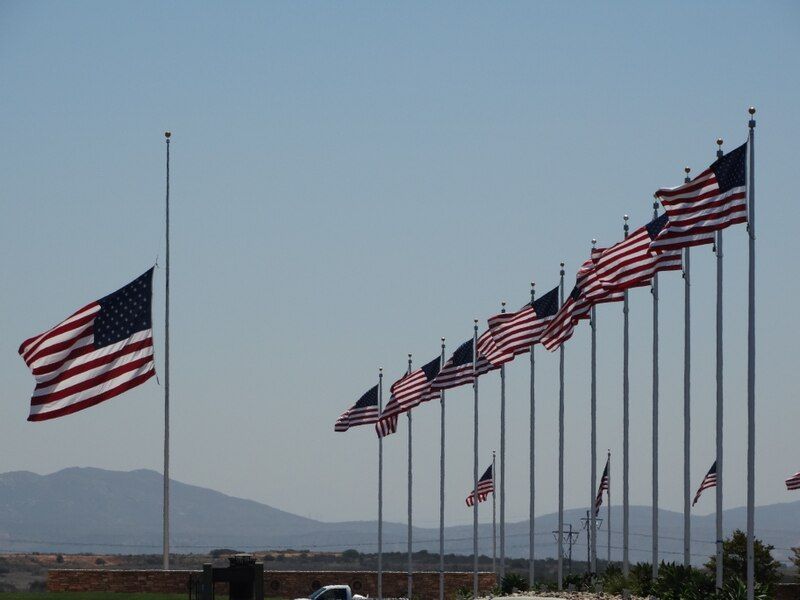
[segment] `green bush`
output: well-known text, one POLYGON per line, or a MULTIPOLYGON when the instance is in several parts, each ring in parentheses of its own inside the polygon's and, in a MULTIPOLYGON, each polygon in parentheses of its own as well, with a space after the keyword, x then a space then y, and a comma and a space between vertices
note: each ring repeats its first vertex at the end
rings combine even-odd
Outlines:
MULTIPOLYGON (((747 587, 745 582, 738 577, 734 576, 726 580, 723 588, 720 593, 715 597, 719 600, 747 600, 747 587)), ((754 595, 755 600, 768 600, 772 597, 767 586, 758 582, 755 586, 754 595)))
POLYGON ((528 580, 520 574, 512 572, 508 572, 501 580, 500 588, 504 594, 509 594, 515 591, 525 591, 529 589, 528 580))
POLYGON ((659 568, 659 574, 657 579, 651 586, 652 594, 662 600, 699 600, 711 597, 714 593, 714 581, 706 572, 690 567, 674 563, 666 563, 662 562, 659 568))
MULTIPOLYGON (((746 547, 747 543, 746 534, 740 530, 735 530, 731 537, 723 542, 723 573, 726 583, 729 579, 734 580, 746 581, 747 557, 746 547)), ((774 585, 781 581, 780 563, 772 557, 773 546, 766 545, 756 538, 754 545, 755 579, 757 583, 762 584, 767 591, 771 591, 774 585)), ((712 575, 716 572, 716 556, 711 556, 709 561, 705 566, 712 575)), ((735 588, 738 583, 734 581, 731 588, 735 588)))

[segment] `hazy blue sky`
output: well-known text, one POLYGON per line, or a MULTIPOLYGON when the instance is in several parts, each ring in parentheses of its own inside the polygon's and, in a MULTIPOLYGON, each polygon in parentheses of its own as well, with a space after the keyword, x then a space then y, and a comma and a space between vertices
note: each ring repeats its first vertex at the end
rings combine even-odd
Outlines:
MULTIPOLYGON (((0 469, 51 472, 74 464, 119 469, 162 468, 162 389, 155 381, 91 410, 47 423, 26 423, 32 379, 16 350, 22 340, 49 327, 83 304, 112 291, 163 259, 164 129, 173 130, 172 473, 175 478, 326 520, 375 518, 376 440, 370 427, 334 435, 333 422, 372 383, 381 364, 390 382, 403 372, 407 352, 426 362, 437 354, 441 335, 452 349, 470 335, 473 317, 486 318, 506 299, 513 308, 525 303, 532 278, 542 293, 556 284, 559 260, 566 261, 569 282, 595 236, 603 245, 619 240, 623 212, 638 226, 649 218, 654 189, 681 183, 685 164, 697 171, 712 162, 718 135, 728 150, 746 140, 747 106, 756 104, 758 223, 758 504, 800 499, 784 490, 783 478, 800 469, 797 384, 798 210, 796 145, 800 131, 800 8, 793 2, 547 3, 199 2, 5 2, 0 3, 2 263, 0 469)), ((745 504, 746 235, 742 226, 725 235, 725 505, 745 504)), ((682 279, 676 272, 662 277, 661 506, 679 511, 682 505, 682 279)), ((714 260, 708 247, 694 252, 693 486, 714 460, 714 260)), ((632 399, 632 503, 650 503, 651 295, 642 288, 631 293, 632 399)), ((566 506, 584 506, 589 502, 588 327, 582 324, 566 351, 566 506)), ((599 447, 614 452, 615 503, 621 500, 621 307, 599 308, 599 447)), ((472 391, 466 387, 448 395, 447 522, 470 522, 463 500, 472 478, 472 391)), ((509 367, 508 519, 527 517, 528 357, 509 367)), ((557 356, 538 349, 538 513, 556 509, 557 356)), ((415 410, 415 495, 417 524, 434 525, 438 514, 438 406, 415 410)), ((386 442, 387 518, 405 519, 405 430, 386 442)), ((481 469, 499 445, 498 376, 481 379, 481 469)), ((157 355, 162 364, 164 272, 156 272, 157 355)), ((699 514, 714 509, 711 495, 696 507, 699 514)))

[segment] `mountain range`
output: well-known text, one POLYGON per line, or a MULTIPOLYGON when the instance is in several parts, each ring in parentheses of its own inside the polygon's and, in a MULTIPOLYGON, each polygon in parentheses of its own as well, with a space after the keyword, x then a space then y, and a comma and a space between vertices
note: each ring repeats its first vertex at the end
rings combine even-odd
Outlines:
MULTIPOLYGON (((0 552, 84 552, 130 554, 153 554, 160 553, 163 480, 161 474, 147 469, 126 472, 87 468, 68 468, 46 476, 20 471, 0 474, 0 552)), ((174 552, 203 553, 215 548, 258 550, 291 548, 334 552, 351 548, 370 553, 376 551, 376 521, 324 522, 289 513, 258 502, 229 496, 213 490, 171 481, 171 539, 174 552)), ((786 562, 792 546, 800 546, 800 501, 756 507, 757 537, 774 546, 774 557, 786 562)), ((651 508, 644 506, 630 506, 630 556, 632 561, 648 561, 651 553, 651 508)), ((682 561, 683 515, 678 512, 659 510, 661 557, 668 561, 682 561)), ((714 550, 714 515, 692 516, 693 562, 703 563, 714 550)), ((537 557, 555 556, 556 546, 552 531, 557 529, 557 514, 545 514, 535 519, 537 557)), ((506 552, 509 557, 528 556, 528 521, 506 523, 506 552)), ((472 526, 452 526, 445 529, 447 553, 472 554, 472 526)), ((384 524, 384 551, 405 551, 406 524, 388 522, 384 524)), ((438 528, 414 528, 415 549, 438 553, 438 528)), ((612 507, 611 559, 618 560, 621 552, 621 506, 612 507)), ((725 534, 745 527, 745 508, 724 510, 725 534)), ((480 524, 479 552, 491 555, 491 524, 480 524)), ((579 528, 585 509, 565 510, 565 522, 579 528)), ((586 536, 582 531, 572 552, 576 561, 586 556, 586 536)), ((607 557, 607 531, 604 523, 598 537, 598 557, 607 557)))

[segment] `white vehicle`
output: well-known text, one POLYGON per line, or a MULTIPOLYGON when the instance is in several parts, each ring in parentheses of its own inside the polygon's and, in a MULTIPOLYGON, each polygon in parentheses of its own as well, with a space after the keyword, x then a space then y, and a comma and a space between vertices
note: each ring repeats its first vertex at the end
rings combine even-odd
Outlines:
POLYGON ((367 600, 367 597, 352 593, 350 586, 346 585, 328 585, 320 588, 311 594, 308 598, 296 599, 297 600, 367 600))

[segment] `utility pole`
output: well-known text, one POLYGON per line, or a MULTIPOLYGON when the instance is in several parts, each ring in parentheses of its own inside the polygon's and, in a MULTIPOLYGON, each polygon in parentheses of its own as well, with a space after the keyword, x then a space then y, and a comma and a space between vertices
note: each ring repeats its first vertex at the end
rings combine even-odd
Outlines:
POLYGON ((568 559, 568 575, 572 575, 572 548, 574 543, 578 538, 580 534, 580 531, 574 531, 571 523, 570 522, 568 529, 554 530, 552 532, 556 540, 566 541, 568 545, 568 551, 567 555, 568 559))

